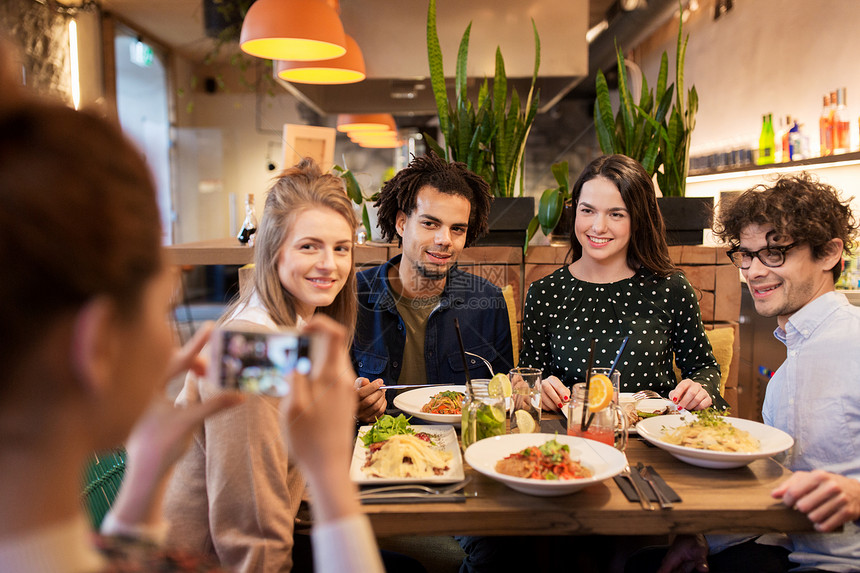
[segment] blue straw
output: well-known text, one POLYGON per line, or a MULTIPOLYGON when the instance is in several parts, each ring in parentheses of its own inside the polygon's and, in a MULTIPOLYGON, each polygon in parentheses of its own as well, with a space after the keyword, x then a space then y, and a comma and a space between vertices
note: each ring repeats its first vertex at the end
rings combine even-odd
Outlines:
POLYGON ((608 377, 611 379, 612 375, 616 369, 616 368, 628 342, 630 337, 628 334, 624 339, 612 364, 608 377))

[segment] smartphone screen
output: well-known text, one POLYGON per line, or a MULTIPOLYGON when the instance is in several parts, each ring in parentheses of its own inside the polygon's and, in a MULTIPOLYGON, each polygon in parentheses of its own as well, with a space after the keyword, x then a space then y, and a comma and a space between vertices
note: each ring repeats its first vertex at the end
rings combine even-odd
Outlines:
POLYGON ((286 377, 296 366, 300 359, 309 357, 311 340, 294 329, 274 332, 218 328, 213 334, 211 343, 213 351, 212 361, 214 378, 214 384, 219 388, 280 397, 286 395, 289 390, 286 377))

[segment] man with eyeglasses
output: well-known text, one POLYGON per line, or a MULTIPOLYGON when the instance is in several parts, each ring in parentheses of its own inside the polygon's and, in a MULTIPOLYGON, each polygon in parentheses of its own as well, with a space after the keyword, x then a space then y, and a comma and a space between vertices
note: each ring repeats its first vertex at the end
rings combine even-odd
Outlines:
POLYGON ((777 318, 776 337, 787 346, 787 358, 768 383, 762 414, 765 423, 788 432, 796 441, 782 462, 795 473, 772 492, 773 497, 807 515, 819 533, 762 536, 754 539, 721 539, 722 551, 710 537, 710 552, 703 536, 678 538, 658 571, 770 571, 785 571, 801 566, 803 571, 860 571, 860 452, 860 311, 833 287, 841 273, 843 253, 849 255, 858 227, 847 204, 832 187, 803 174, 797 177, 783 177, 770 187, 758 186, 721 205, 714 234, 734 247, 727 252, 733 263, 740 268, 760 315, 777 318))

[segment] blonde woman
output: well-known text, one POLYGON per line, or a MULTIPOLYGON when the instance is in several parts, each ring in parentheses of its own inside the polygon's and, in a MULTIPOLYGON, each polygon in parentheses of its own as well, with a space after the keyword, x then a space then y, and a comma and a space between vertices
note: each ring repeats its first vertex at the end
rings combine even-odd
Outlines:
MULTIPOLYGON (((182 547, 212 554, 229 570, 267 572, 291 570, 294 522, 305 484, 289 455, 279 430, 278 399, 253 394, 240 406, 207 422, 178 466, 166 497, 165 513, 170 525, 169 538, 182 547)), ((348 329, 348 340, 352 337, 356 312, 355 277, 353 261, 353 240, 357 222, 339 177, 321 173, 319 167, 309 158, 280 174, 268 193, 255 249, 254 287, 231 306, 220 321, 233 327, 250 326, 268 328, 303 326, 315 314, 326 314, 348 329)), ((178 400, 185 403, 209 400, 216 392, 190 375, 178 400)))

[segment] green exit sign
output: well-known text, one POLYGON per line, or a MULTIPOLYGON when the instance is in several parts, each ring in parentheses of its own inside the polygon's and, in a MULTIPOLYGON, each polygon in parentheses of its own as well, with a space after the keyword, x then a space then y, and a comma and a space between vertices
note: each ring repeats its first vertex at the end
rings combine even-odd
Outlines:
POLYGON ((135 40, 130 45, 130 60, 132 63, 141 67, 151 67, 154 61, 154 54, 153 50, 150 46, 139 40, 135 40))

